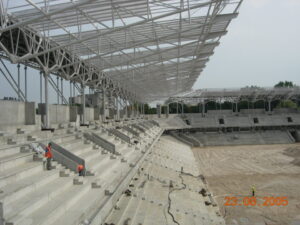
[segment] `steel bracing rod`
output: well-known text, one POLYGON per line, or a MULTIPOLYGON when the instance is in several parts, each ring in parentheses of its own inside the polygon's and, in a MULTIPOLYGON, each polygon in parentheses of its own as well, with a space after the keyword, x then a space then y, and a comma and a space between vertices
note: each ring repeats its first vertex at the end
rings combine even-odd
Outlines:
POLYGON ((0 71, 4 77, 10 85, 13 90, 14 90, 17 95, 18 95, 18 89, 14 87, 13 83, 12 83, 5 73, 2 69, 1 67, 0 70, 0 71))
POLYGON ((59 98, 60 96, 63 100, 63 103, 68 104, 68 102, 65 97, 64 97, 62 92, 61 91, 60 89, 59 91, 59 82, 57 82, 57 85, 51 76, 50 75, 48 76, 50 85, 51 85, 57 94, 57 99, 59 103, 59 98))
MULTIPOLYGON (((52 51, 53 51, 77 44, 93 39, 100 37, 98 36, 103 36, 119 31, 125 30, 127 29, 135 26, 144 24, 149 22, 167 17, 182 12, 188 11, 189 9, 185 8, 187 9, 184 9, 178 10, 161 15, 160 15, 147 19, 137 22, 125 26, 114 28, 116 29, 110 30, 109 30, 100 34, 97 34, 81 38, 80 40, 72 41, 71 42, 62 44, 62 45, 51 48, 48 50, 33 54, 23 57, 19 58, 22 60, 27 60, 31 58, 46 54, 52 51)), ((190 7, 190 10, 206 6, 210 4, 212 3, 210 2, 216 2, 219 0, 214 0, 207 2, 203 3, 190 7)), ((1 33, 3 31, 1 30, 0 30, 1 33)))
POLYGON ((17 90, 17 95, 19 99, 19 100, 24 101, 25 101, 25 96, 21 89, 20 88, 18 83, 17 83, 7 67, 2 59, 0 57, 0 61, 3 66, 5 70, 8 75, 9 76, 5 75, 5 74, 3 70, 2 69, 2 73, 6 79, 10 84, 13 89, 16 90, 17 90), (11 80, 8 79, 10 78, 11 80))

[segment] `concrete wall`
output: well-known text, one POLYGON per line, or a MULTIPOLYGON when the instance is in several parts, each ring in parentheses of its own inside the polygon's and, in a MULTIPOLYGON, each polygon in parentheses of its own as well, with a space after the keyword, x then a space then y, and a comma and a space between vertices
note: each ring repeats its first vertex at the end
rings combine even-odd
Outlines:
POLYGON ((17 125, 34 125, 35 123, 35 103, 31 102, 26 103, 24 102, 10 101, 6 101, 0 100, 0 127, 12 126, 17 125))
POLYGON ((94 121, 94 110, 95 112, 94 108, 92 108, 86 107, 85 110, 86 110, 85 113, 85 121, 94 121))
POLYGON ((222 114, 220 115, 227 114, 231 114, 234 112, 231 110, 209 110, 208 109, 207 114, 211 114, 215 115, 215 114, 219 115, 222 114))
MULTIPOLYGON (((50 124, 68 123, 70 120, 70 110, 68 105, 53 105, 49 104, 49 119, 50 124)), ((45 104, 40 104, 38 105, 39 113, 43 121, 45 114, 45 104)))
POLYGON ((70 119, 70 122, 76 122, 77 120, 78 111, 78 107, 76 106, 70 106, 69 113, 70 111, 70 117, 69 115, 70 119))
POLYGON ((242 114, 264 114, 266 112, 265 109, 241 109, 240 112, 242 114))
POLYGON ((101 112, 99 107, 95 108, 94 109, 94 120, 99 120, 100 118, 100 112, 101 112))
POLYGON ((50 121, 51 124, 68 123, 70 120, 70 110, 68 105, 49 105, 49 109, 50 121))
POLYGON ((272 111, 274 111, 274 113, 282 114, 289 113, 297 113, 299 112, 298 109, 292 108, 276 108, 272 111))

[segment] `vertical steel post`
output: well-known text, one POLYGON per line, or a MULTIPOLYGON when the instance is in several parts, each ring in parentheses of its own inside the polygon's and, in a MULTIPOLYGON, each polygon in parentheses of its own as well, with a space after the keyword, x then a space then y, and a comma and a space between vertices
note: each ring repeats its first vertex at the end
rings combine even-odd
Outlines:
POLYGON ((50 75, 46 72, 44 72, 44 76, 45 88, 45 128, 49 128, 50 127, 49 114, 49 101, 48 96, 49 98, 48 87, 48 75, 50 75))
POLYGON ((42 87, 42 80, 43 78, 42 71, 40 71, 40 103, 44 102, 43 101, 42 98, 43 100, 42 87))
POLYGON ((81 90, 82 94, 81 98, 82 96, 82 124, 84 125, 86 121, 85 120, 85 87, 83 83, 81 85, 81 90))
POLYGON ((118 96, 114 99, 116 99, 116 103, 117 115, 117 120, 121 119, 120 118, 120 114, 119 103, 118 99, 119 101, 119 97, 118 96))
POLYGON ((61 78, 61 104, 64 104, 63 99, 63 78, 61 78))
MULTIPOLYGON (((73 81, 73 95, 74 99, 76 96, 75 83, 75 81, 73 81)), ((74 102, 75 102, 75 101, 74 100, 74 102)))
POLYGON ((27 96, 27 66, 26 64, 24 68, 25 76, 25 101, 27 102, 28 97, 27 96))
POLYGON ((59 104, 59 78, 57 75, 57 104, 59 104))
POLYGON ((105 97, 105 88, 103 88, 102 91, 102 121, 105 122, 106 121, 105 114, 105 100, 106 102, 105 97))
POLYGON ((21 101, 21 97, 20 92, 21 91, 20 88, 20 64, 17 65, 18 71, 18 81, 17 86, 18 84, 18 101, 21 101))
POLYGON ((72 101, 72 81, 70 81, 69 85, 70 83, 70 92, 69 105, 71 105, 72 101))

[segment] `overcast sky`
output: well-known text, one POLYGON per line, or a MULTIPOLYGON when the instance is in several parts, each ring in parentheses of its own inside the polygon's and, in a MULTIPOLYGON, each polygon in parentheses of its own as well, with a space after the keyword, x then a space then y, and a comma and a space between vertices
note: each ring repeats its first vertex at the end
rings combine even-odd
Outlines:
POLYGON ((240 13, 237 19, 233 20, 228 29, 228 34, 222 38, 220 46, 215 49, 215 53, 210 60, 194 86, 195 89, 202 88, 217 88, 240 87, 248 85, 268 86, 272 86, 279 81, 284 80, 292 81, 300 85, 300 0, 244 0, 240 9, 240 13))
MULTIPOLYGON (((227 35, 221 39, 221 44, 215 49, 215 53, 211 58, 203 72, 194 86, 194 89, 201 88, 219 88, 242 87, 249 85, 255 85, 269 87, 282 80, 288 80, 300 85, 300 0, 244 0, 238 18, 232 21, 227 35)), ((30 87, 28 92, 29 100, 39 102, 39 75, 37 71, 30 70, 29 75, 30 87)), ((2 76, 0 76, 0 98, 7 96, 16 96, 2 76)), ((50 90, 50 102, 56 102, 56 96, 51 87, 50 90)), ((69 86, 67 82, 64 83, 66 97, 69 97, 69 86)), ((9 67, 16 77, 16 65, 10 66, 9 67)), ((22 77, 22 87, 24 86, 23 75, 22 77)))

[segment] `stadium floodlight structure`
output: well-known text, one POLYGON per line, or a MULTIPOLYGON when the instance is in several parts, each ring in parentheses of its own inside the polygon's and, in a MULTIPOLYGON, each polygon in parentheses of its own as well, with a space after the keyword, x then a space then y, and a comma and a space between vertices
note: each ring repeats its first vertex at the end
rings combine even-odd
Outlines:
POLYGON ((227 33, 227 28, 230 23, 238 14, 238 10, 243 0, 109 0, 0 0, 0 50, 1 56, 7 58, 13 63, 22 63, 40 70, 44 73, 45 77, 51 73, 72 81, 80 83, 83 87, 87 86, 97 89, 113 90, 114 94, 124 99, 142 103, 149 102, 190 90, 211 56, 214 52, 214 48, 219 45, 220 38, 227 33))

